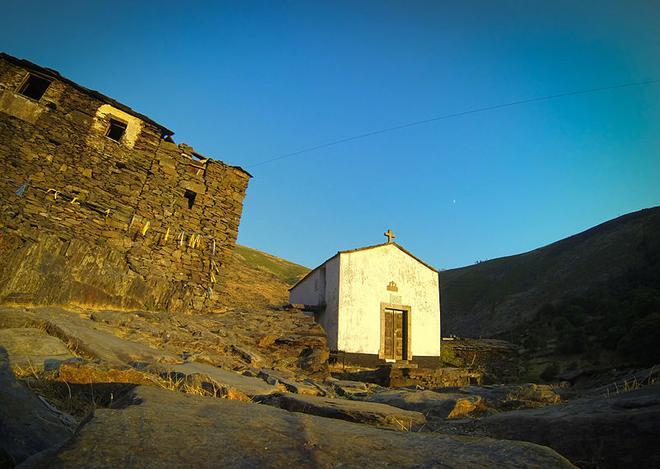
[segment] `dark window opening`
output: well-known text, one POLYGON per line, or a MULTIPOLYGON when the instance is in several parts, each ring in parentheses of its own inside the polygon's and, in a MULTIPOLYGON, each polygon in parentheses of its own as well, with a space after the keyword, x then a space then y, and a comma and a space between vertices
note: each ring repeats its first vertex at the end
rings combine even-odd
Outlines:
POLYGON ((123 122, 114 119, 110 119, 110 124, 106 136, 115 141, 120 141, 126 130, 127 124, 123 122))
POLYGON ((185 190, 184 196, 187 200, 188 202, 188 208, 191 209, 193 208, 196 197, 197 194, 193 191, 189 190, 185 190))
POLYGON ((42 97, 52 81, 36 75, 29 74, 28 77, 20 88, 18 93, 31 99, 38 100, 42 97))

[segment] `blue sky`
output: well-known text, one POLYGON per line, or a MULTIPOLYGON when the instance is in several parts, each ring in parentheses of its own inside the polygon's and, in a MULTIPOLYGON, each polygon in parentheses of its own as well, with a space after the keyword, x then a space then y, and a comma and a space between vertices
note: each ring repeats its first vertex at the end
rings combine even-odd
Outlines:
POLYGON ((337 251, 385 241, 382 233, 391 226, 401 244, 440 269, 534 249, 625 213, 660 203, 660 85, 613 90, 518 106, 421 125, 358 140, 251 168, 251 164, 310 146, 416 120, 538 96, 660 78, 660 1, 605 1, 390 2, 382 1, 313 2, 166 2, 32 2, 5 0, 0 25, 0 49, 55 69, 85 86, 100 90, 175 130, 175 141, 190 143, 201 153, 247 168, 255 175, 248 190, 238 242, 312 267, 337 251))

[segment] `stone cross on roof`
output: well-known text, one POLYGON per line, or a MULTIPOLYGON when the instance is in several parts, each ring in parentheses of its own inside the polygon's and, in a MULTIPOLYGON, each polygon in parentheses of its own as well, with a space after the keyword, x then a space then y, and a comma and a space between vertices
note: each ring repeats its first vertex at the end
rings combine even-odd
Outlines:
POLYGON ((388 244, 391 243, 392 243, 392 239, 396 237, 390 228, 388 231, 384 233, 384 237, 385 235, 388 239, 388 244))

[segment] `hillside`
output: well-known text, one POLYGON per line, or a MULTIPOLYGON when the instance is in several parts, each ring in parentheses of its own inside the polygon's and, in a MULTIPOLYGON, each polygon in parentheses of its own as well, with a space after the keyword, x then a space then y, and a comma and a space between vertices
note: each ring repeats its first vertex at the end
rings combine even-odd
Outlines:
POLYGON ((629 356, 633 363, 652 361, 658 354, 652 335, 660 324, 660 206, 625 215, 544 247, 523 254, 491 260, 475 265, 441 272, 441 287, 443 319, 443 335, 453 334, 466 337, 503 337, 523 344, 533 351, 550 348, 566 355, 591 353, 594 364, 603 359, 603 351, 616 351, 629 356), (643 350, 647 341, 651 347, 643 350))
POLYGON ((280 305, 288 301, 288 289, 299 279, 309 271, 309 269, 261 251, 244 246, 237 245, 229 268, 225 270, 228 274, 223 283, 223 302, 233 307, 259 307, 271 305, 280 305))
MULTIPOLYGON (((660 326, 660 280, 660 206, 625 215, 549 245, 523 254, 495 259, 471 266, 441 272, 441 287, 443 336, 456 335, 464 337, 498 337, 524 345, 534 356, 544 355, 543 366, 554 361, 597 365, 602 362, 620 363, 625 360, 632 365, 649 365, 657 355, 652 336, 647 337, 643 332, 660 326), (648 348, 644 341, 652 341, 648 348)), ((224 302, 234 308, 248 308, 282 304, 287 302, 288 289, 310 269, 263 252, 243 246, 237 246, 224 285, 224 302)))

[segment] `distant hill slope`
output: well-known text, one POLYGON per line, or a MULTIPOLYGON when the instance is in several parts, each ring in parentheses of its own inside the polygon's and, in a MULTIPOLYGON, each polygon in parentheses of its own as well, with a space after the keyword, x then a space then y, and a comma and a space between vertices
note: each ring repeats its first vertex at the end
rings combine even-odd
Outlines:
MULTIPOLYGON (((499 337, 522 345, 530 359, 530 375, 541 376, 586 366, 645 366, 660 362, 660 212, 660 206, 622 216, 565 239, 527 253, 491 260, 476 265, 440 272, 443 336, 453 334, 464 337, 499 337)), ((288 301, 288 289, 310 269, 251 248, 237 245, 231 265, 225 271, 223 282, 223 303, 233 309, 280 305, 288 301)))
MULTIPOLYGON (((612 301, 619 301, 632 290, 642 286, 659 294, 656 274, 660 269, 660 206, 628 214, 604 223, 578 234, 527 253, 492 260, 471 266, 441 272, 441 286, 443 335, 453 334, 466 337, 492 337, 515 329, 537 318, 537 314, 542 306, 580 296, 603 299, 612 295, 614 290, 620 290, 612 301)), ((655 306, 657 299, 650 300, 655 306)))
POLYGON ((288 288, 309 271, 309 269, 261 251, 237 244, 231 264, 226 270, 226 277, 223 282, 223 303, 232 307, 241 307, 275 305, 280 305, 288 301, 288 288))

